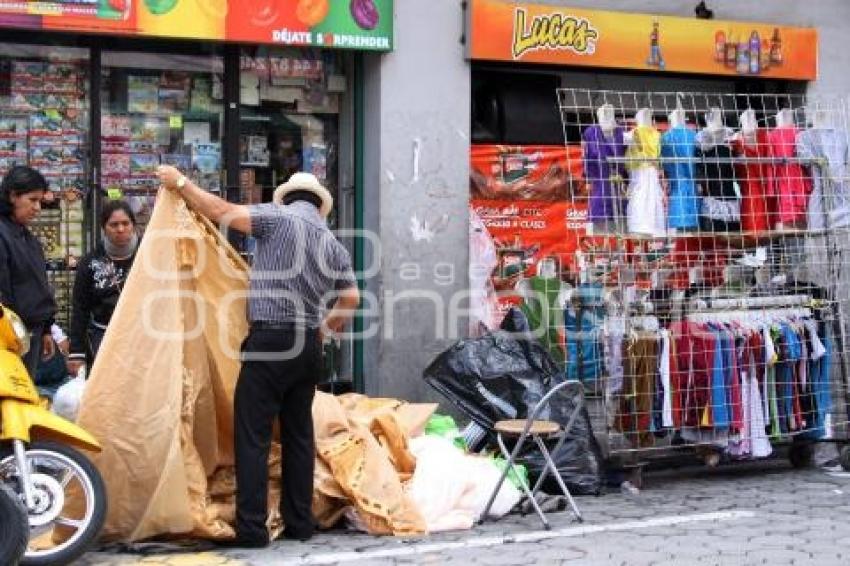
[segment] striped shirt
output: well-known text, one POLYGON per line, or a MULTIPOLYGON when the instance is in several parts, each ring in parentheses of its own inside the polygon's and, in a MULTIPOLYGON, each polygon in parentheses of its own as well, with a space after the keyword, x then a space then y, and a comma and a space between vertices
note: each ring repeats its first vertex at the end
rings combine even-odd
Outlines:
POLYGON ((251 322, 291 323, 308 328, 320 327, 326 306, 334 299, 334 291, 356 286, 349 253, 335 237, 313 205, 301 200, 285 206, 268 203, 248 206, 251 219, 251 232, 257 243, 250 279, 250 294, 248 300, 248 317, 251 322))

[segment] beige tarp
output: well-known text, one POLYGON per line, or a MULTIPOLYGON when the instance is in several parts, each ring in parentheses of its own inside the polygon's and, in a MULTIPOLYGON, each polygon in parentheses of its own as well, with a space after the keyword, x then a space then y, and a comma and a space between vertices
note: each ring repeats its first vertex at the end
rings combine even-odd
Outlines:
MULTIPOLYGON (((232 399, 239 366, 237 350, 247 331, 244 294, 247 287, 247 267, 209 223, 189 211, 179 196, 160 190, 154 212, 87 385, 78 421, 102 442, 104 450, 93 457, 107 484, 109 509, 104 536, 128 541, 173 534, 218 538, 232 538, 233 500, 232 399)), ((314 512, 322 525, 331 526, 351 504, 363 522, 374 534, 416 534, 425 532, 424 521, 402 486, 416 464, 407 447, 407 437, 420 431, 435 407, 352 395, 339 398, 318 393, 313 408, 317 443, 314 512)), ((270 527, 274 532, 282 526, 276 514, 280 451, 275 444, 270 462, 270 527)))

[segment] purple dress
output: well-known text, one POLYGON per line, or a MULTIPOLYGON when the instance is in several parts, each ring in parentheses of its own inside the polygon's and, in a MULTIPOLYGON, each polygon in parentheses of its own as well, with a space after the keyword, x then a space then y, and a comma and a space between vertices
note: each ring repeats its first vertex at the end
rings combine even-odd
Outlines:
POLYGON ((613 219, 618 215, 622 216, 624 212, 622 202, 618 202, 617 189, 610 180, 611 175, 619 174, 625 180, 626 171, 623 163, 609 164, 606 158, 613 157, 623 157, 625 153, 624 132, 621 127, 615 127, 611 140, 605 136, 602 129, 598 124, 586 128, 582 136, 584 148, 584 154, 583 158, 585 179, 590 182, 592 186, 590 197, 589 216, 590 221, 608 220, 613 219))

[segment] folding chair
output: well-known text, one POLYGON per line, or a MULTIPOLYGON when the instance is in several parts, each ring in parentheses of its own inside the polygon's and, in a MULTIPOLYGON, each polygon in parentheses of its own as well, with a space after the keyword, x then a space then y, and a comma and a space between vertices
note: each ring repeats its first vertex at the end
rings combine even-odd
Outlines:
POLYGON ((553 474, 563 494, 566 498, 578 522, 583 521, 580 511, 561 477, 544 441, 558 437, 553 452, 557 453, 565 441, 584 403, 583 386, 578 380, 566 380, 557 384, 548 391, 533 408, 526 419, 497 421, 494 426, 499 447, 507 463, 499 480, 479 520, 479 525, 485 521, 501 487, 509 472, 513 471, 526 497, 533 507, 548 531, 551 527, 535 496, 540 489, 549 473, 553 474), (563 389, 570 386, 579 387, 579 394, 574 397, 578 399, 564 427, 557 422, 546 420, 537 420, 537 416, 549 405, 549 401, 563 389), (534 441, 546 464, 532 489, 515 468, 516 459, 529 437, 534 441), (508 450, 505 444, 505 437, 517 439, 512 451, 508 450))

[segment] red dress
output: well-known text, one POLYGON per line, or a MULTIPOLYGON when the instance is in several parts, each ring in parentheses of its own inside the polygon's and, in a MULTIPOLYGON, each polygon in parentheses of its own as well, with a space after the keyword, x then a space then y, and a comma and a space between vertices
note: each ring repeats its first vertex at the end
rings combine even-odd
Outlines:
MULTIPOLYGON (((775 225, 776 203, 768 188, 770 176, 770 166, 763 162, 744 162, 736 165, 736 175, 741 187, 742 196, 741 205, 741 227, 744 232, 766 231, 775 225)), ((742 137, 733 142, 733 148, 738 155, 747 158, 765 158, 769 157, 767 130, 760 128, 755 131, 755 139, 742 137)))
MULTIPOLYGON (((808 196, 811 191, 810 179, 806 176, 800 164, 794 163, 773 163, 770 167, 770 191, 777 198, 778 221, 785 223, 793 223, 806 220, 808 196)), ((767 135, 769 156, 773 158, 794 158, 796 153, 796 138, 799 130, 793 126, 782 126, 769 131, 767 135)))

